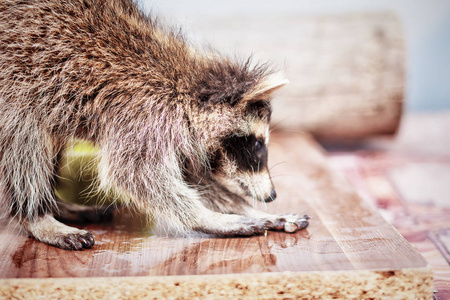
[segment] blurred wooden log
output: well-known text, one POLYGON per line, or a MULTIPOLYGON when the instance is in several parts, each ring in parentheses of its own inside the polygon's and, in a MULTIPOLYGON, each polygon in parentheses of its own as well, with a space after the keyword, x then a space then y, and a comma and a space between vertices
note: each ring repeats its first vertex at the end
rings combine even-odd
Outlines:
POLYGON ((376 134, 391 134, 396 132, 401 117, 404 94, 405 68, 405 55, 403 37, 400 23, 396 17, 389 13, 363 13, 323 16, 273 15, 235 16, 200 16, 191 22, 189 30, 202 34, 202 41, 206 40, 228 53, 237 53, 244 56, 255 52, 255 58, 272 61, 274 65, 285 66, 290 84, 281 90, 274 101, 273 125, 278 129, 287 130, 305 130, 320 138, 359 138, 376 134))

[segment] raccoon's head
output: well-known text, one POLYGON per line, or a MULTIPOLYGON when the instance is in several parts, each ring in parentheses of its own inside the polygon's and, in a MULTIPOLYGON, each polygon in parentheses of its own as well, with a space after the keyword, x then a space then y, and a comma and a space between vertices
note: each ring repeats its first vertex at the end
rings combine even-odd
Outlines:
POLYGON ((233 82, 222 82, 222 89, 217 87, 218 93, 211 95, 220 100, 214 104, 213 109, 206 110, 203 125, 206 132, 217 132, 208 138, 215 141, 212 154, 210 155, 211 175, 214 181, 229 191, 248 199, 269 202, 276 198, 276 193, 269 173, 268 162, 269 124, 271 113, 270 101, 273 92, 288 82, 285 78, 277 74, 266 75, 261 73, 257 78, 252 77, 251 71, 248 76, 252 79, 238 81, 236 77, 229 79, 233 82))

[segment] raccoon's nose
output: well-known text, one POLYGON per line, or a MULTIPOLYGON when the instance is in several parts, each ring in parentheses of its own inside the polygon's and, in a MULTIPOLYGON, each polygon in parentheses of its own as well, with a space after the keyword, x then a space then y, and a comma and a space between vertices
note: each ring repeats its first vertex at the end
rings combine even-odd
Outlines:
POLYGON ((264 202, 270 202, 275 200, 277 196, 276 191, 273 189, 272 188, 270 196, 265 199, 264 202))

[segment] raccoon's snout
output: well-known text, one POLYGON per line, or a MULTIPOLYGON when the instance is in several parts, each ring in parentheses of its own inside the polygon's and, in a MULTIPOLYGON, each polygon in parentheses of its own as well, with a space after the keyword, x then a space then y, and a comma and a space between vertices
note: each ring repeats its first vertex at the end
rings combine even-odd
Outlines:
POLYGON ((270 177, 267 172, 262 174, 251 175, 244 173, 237 173, 232 176, 225 176, 222 174, 213 174, 213 178, 215 179, 217 183, 224 187, 229 191, 247 198, 267 203, 275 200, 277 196, 276 192, 271 181, 270 177))
POLYGON ((264 202, 269 203, 267 202, 271 202, 275 200, 277 196, 275 189, 272 188, 270 195, 270 196, 264 199, 264 202))
MULTIPOLYGON (((268 139, 262 134, 249 134, 247 135, 229 135, 222 140, 222 146, 211 161, 212 171, 213 178, 221 185, 236 194, 255 200, 263 202, 271 202, 275 200, 277 195, 274 189, 267 164, 268 152, 268 139)), ((265 131, 267 137, 268 131, 267 125, 264 130, 258 131, 265 131)))

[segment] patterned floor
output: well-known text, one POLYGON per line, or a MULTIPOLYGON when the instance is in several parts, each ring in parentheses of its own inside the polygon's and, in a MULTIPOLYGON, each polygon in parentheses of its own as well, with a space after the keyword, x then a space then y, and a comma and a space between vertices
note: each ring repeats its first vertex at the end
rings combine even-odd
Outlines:
POLYGON ((344 174, 364 198, 377 207, 385 218, 425 257, 434 271, 434 299, 450 299, 450 116, 450 112, 442 112, 432 114, 406 115, 398 134, 394 139, 379 138, 351 144, 323 144, 329 152, 331 164, 334 169, 344 174))

